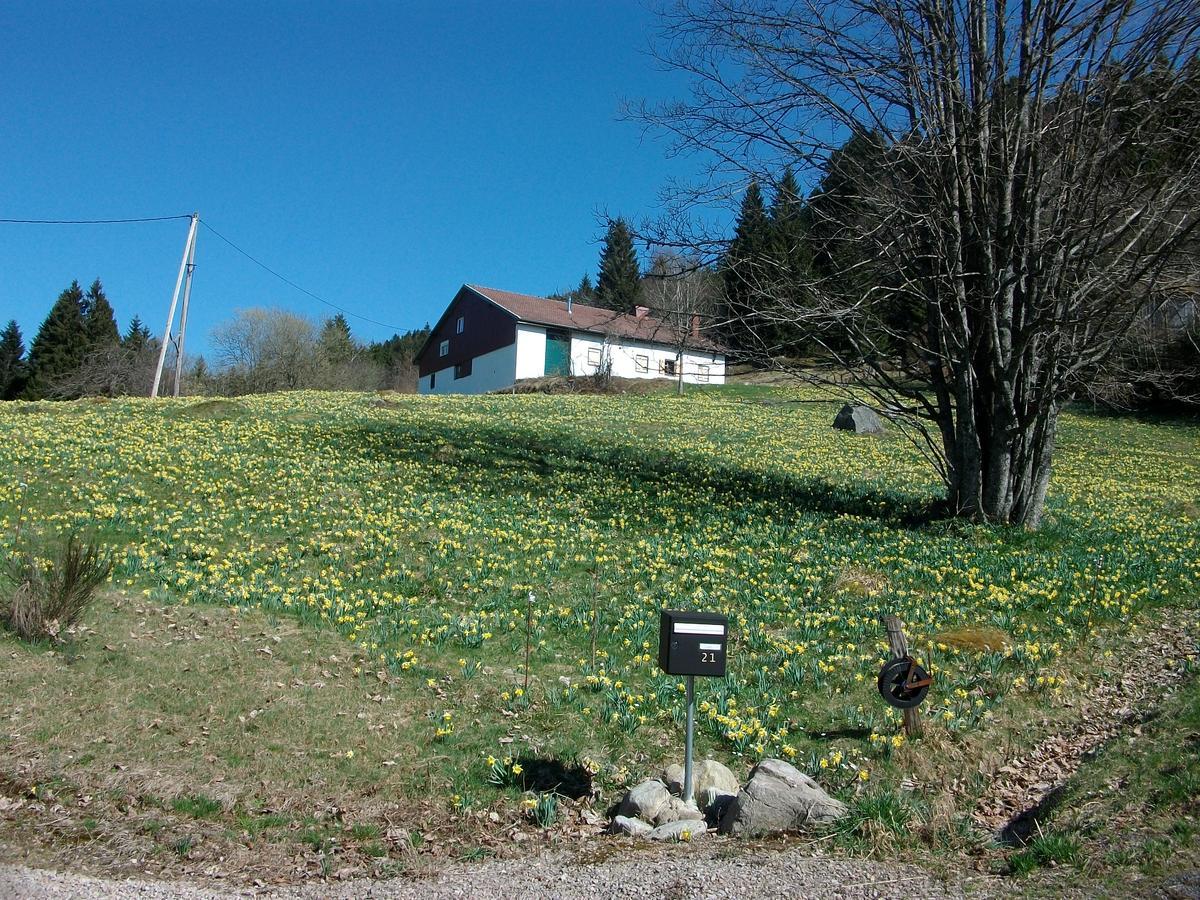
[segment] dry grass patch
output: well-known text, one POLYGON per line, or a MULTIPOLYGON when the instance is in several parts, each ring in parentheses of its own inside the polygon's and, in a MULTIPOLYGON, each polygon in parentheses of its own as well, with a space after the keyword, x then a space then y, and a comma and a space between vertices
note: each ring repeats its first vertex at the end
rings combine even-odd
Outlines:
POLYGON ((372 669, 342 636, 251 611, 208 607, 168 607, 108 593, 85 617, 86 635, 62 652, 32 648, 8 637, 0 640, 0 684, 10 701, 0 735, 0 845, 18 849, 26 861, 90 868, 77 847, 85 839, 97 872, 122 871, 123 860, 146 857, 149 868, 167 874, 195 873, 219 860, 226 874, 289 879, 327 875, 331 866, 364 874, 399 863, 411 869, 411 831, 391 828, 396 821, 432 835, 442 828, 464 830, 470 823, 452 821, 442 784, 431 784, 418 696, 395 691, 390 674, 372 669))

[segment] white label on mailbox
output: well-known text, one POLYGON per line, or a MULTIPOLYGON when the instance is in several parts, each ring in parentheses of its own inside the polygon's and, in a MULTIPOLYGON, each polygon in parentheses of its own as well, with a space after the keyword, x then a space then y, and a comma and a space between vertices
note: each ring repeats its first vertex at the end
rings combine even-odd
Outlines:
POLYGON ((725 636, 725 626, 717 624, 693 623, 682 622, 673 624, 674 633, 685 634, 725 636))
POLYGON ((706 643, 699 643, 699 650, 707 650, 718 651, 722 649, 722 644, 706 643))

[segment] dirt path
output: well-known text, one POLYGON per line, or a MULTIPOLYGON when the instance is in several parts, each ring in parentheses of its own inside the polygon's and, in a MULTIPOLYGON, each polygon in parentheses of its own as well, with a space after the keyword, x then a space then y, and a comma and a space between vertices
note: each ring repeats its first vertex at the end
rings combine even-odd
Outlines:
POLYGON ((1136 727, 1146 713, 1155 708, 1184 676, 1184 661, 1196 659, 1200 636, 1200 627, 1185 609, 1184 615, 1148 628, 1133 637, 1133 648, 1124 659, 1111 659, 1112 677, 1079 694, 1081 721, 1071 730, 1046 738, 1028 752, 999 769, 973 814, 976 824, 998 835, 1005 842, 1021 841, 1034 827, 1039 813, 1051 803, 1086 757, 1127 727, 1136 727))
MULTIPOLYGON (((723 900, 763 898, 959 898, 965 896, 961 885, 943 883, 917 867, 814 857, 805 850, 739 853, 723 841, 704 846, 655 848, 593 862, 563 854, 545 854, 528 858, 455 865, 427 878, 319 883, 298 887, 226 890, 179 882, 117 881, 10 866, 0 866, 0 898, 53 898, 61 900, 180 898, 184 900, 226 900, 233 897, 268 897, 283 900, 314 900, 318 898, 468 898, 486 900, 526 898, 626 898, 640 900, 651 898, 723 900)), ((979 896, 987 884, 972 884, 972 896, 979 896)))

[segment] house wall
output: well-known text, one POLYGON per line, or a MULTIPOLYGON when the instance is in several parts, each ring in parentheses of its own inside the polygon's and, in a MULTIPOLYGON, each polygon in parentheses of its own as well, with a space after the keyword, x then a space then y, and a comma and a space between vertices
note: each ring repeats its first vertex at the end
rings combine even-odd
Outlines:
POLYGON ((459 292, 433 329, 430 338, 416 361, 422 381, 431 373, 443 370, 514 343, 516 319, 511 315, 464 286, 459 292), (439 352, 442 341, 448 342, 447 355, 441 356, 439 352), (457 321, 460 316, 465 320, 462 334, 457 332, 457 321))
POLYGON ((514 373, 517 363, 517 344, 513 343, 476 357, 471 362, 471 374, 455 380, 453 365, 429 374, 422 374, 419 379, 418 390, 420 394, 472 394, 498 390, 511 386, 514 382, 514 373), (431 374, 433 378, 433 386, 429 387, 431 374))
POLYGON ((517 324, 516 335, 516 353, 515 376, 517 380, 543 377, 545 370, 546 327, 523 324, 517 324))
MULTIPOLYGON (((678 360, 676 350, 666 346, 613 338, 606 342, 600 335, 573 332, 571 352, 573 375, 593 375, 599 368, 594 361, 595 355, 588 356, 590 350, 599 350, 601 360, 607 354, 612 360, 612 375, 625 378, 656 378, 675 377, 665 375, 662 370, 662 362, 678 360), (647 372, 638 371, 638 356, 646 356, 647 372)), ((683 380, 687 383, 725 384, 725 359, 722 354, 685 350, 683 357, 683 380), (708 379, 704 381, 701 366, 708 366, 708 379)))

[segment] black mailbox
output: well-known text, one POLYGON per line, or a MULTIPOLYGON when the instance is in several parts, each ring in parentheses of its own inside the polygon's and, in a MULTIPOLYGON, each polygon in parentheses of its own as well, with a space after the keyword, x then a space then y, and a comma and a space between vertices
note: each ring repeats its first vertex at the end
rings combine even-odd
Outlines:
POLYGON ((663 610, 660 617, 659 667, 668 674, 677 675, 721 677, 725 675, 728 634, 728 617, 720 614, 663 610))

